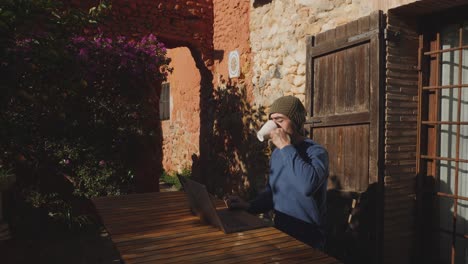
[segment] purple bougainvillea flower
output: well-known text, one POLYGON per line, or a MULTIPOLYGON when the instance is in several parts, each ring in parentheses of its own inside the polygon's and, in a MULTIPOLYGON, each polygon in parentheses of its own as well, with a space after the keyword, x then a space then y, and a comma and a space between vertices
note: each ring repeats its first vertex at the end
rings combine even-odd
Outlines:
POLYGON ((88 50, 85 48, 81 48, 79 51, 78 56, 82 59, 86 60, 88 57, 88 50))
POLYGON ((71 39, 71 43, 77 45, 84 43, 86 39, 82 36, 76 36, 71 39))

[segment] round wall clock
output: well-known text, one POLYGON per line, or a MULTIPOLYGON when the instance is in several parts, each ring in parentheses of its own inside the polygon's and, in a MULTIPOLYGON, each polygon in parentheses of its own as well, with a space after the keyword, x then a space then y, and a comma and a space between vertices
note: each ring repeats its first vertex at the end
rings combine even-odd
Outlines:
POLYGON ((240 63, 239 54, 237 50, 234 50, 229 53, 228 67, 229 73, 229 78, 235 78, 240 76, 240 63))

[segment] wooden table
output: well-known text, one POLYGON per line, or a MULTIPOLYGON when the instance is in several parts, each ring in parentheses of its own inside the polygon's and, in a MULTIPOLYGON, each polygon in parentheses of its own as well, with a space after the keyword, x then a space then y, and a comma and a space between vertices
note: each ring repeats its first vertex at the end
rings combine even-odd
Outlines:
POLYGON ((190 213, 187 197, 184 192, 162 192, 160 193, 134 194, 122 196, 94 198, 93 201, 105 227, 125 263, 268 263, 340 263, 335 259, 298 241, 284 233, 272 227, 230 234, 225 234, 214 227, 202 224, 198 218, 190 213))

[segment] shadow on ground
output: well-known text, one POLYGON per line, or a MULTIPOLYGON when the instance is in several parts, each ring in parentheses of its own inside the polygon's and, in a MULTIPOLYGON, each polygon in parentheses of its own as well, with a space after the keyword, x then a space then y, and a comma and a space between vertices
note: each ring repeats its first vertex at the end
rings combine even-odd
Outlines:
MULTIPOLYGON (((31 230, 37 230, 33 233, 15 235, 11 240, 0 241, 0 263, 5 264, 27 264, 31 263, 58 264, 121 264, 120 256, 117 250, 114 246, 109 235, 102 226, 93 226, 85 230, 72 232, 60 232, 55 229, 45 228, 41 229, 32 227, 31 230)), ((160 181, 160 190, 163 192, 178 190, 175 186, 160 181)))
POLYGON ((39 237, 33 238, 20 238, 16 237, 6 241, 0 241, 0 249, 1 263, 9 264, 38 263, 45 263, 49 264, 62 263, 72 264, 97 263, 109 263, 120 264, 120 258, 107 233, 103 230, 86 230, 88 231, 78 232, 71 234, 45 234, 39 237))

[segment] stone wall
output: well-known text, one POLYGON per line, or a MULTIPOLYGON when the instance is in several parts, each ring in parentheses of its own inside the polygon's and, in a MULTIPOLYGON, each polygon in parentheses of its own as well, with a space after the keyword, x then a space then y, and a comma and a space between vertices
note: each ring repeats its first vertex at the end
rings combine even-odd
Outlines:
POLYGON ((394 0, 390 1, 373 0, 369 1, 365 0, 273 0, 261 5, 256 5, 254 0, 251 12, 250 28, 251 44, 253 56, 252 77, 254 102, 259 105, 268 106, 277 98, 283 95, 295 95, 305 103, 306 36, 323 32, 370 14, 373 10, 386 9, 394 6, 411 2, 415 0, 394 0))

